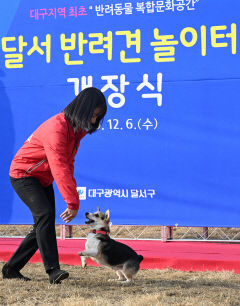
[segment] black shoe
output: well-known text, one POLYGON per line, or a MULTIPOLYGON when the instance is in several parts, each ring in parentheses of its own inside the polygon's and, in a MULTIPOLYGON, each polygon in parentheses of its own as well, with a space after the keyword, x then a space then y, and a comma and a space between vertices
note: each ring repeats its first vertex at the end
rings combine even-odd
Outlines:
POLYGON ((49 280, 51 284, 57 284, 61 283, 61 281, 69 277, 69 273, 66 271, 58 269, 55 269, 49 273, 49 280))
POLYGON ((29 278, 24 276, 17 270, 11 267, 7 264, 5 264, 2 269, 3 280, 4 279, 21 279, 25 281, 30 281, 30 279, 29 278))

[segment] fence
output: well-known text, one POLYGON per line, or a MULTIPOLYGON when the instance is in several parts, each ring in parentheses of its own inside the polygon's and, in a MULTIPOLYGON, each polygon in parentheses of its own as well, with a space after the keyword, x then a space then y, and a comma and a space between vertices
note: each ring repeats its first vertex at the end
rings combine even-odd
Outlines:
MULTIPOLYGON (((202 227, 187 227, 165 226, 143 226, 121 225, 111 225, 111 237, 115 239, 131 239, 158 240, 163 242, 176 241, 202 241, 217 242, 240 243, 240 228, 202 227)), ((57 238, 62 239, 85 239, 89 230, 87 225, 56 225, 57 238)), ((0 237, 10 237, 14 238, 23 237, 31 230, 31 225, 0 225, 0 237)))

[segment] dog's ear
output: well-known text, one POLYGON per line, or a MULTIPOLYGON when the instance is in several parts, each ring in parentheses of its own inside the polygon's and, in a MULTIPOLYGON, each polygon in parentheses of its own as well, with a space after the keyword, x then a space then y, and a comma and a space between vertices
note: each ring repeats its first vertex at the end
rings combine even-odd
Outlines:
POLYGON ((101 207, 97 206, 97 211, 100 212, 100 208, 101 207))
POLYGON ((105 221, 109 222, 110 218, 110 213, 109 208, 105 213, 105 221))

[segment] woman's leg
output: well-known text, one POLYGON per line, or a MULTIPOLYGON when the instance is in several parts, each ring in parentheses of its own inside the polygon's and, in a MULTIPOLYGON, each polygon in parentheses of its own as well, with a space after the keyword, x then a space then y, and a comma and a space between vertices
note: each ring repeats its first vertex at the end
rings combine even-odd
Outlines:
POLYGON ((37 179, 30 177, 18 179, 11 179, 12 185, 16 192, 25 204, 28 206, 32 213, 34 221, 34 226, 32 231, 27 235, 11 258, 9 259, 8 264, 16 270, 20 271, 37 250, 39 248, 44 265, 47 272, 54 269, 59 269, 59 261, 55 228, 55 204, 54 193, 52 185, 46 188, 43 187, 37 179))
POLYGON ((8 263, 10 266, 18 271, 20 271, 35 253, 38 249, 38 246, 36 238, 36 232, 35 227, 34 225, 32 229, 21 243, 18 248, 12 256, 8 261, 8 263))

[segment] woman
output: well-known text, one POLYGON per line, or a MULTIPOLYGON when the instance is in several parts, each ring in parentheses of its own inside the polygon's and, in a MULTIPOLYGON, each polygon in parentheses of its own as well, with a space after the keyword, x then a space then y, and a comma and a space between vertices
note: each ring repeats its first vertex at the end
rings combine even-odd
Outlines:
POLYGON ((107 109, 106 100, 101 91, 96 88, 93 87, 85 89, 65 108, 63 112, 54 116, 43 123, 26 141, 17 153, 11 164, 10 171, 10 180, 14 189, 23 202, 28 206, 33 216, 34 224, 32 231, 27 235, 18 248, 2 269, 3 278, 17 278, 25 280, 29 280, 29 278, 23 276, 20 271, 39 248, 46 272, 49 274, 49 279, 50 283, 59 283, 70 275, 67 271, 60 270, 55 228, 55 199, 52 183, 54 179, 67 205, 66 210, 61 214, 61 218, 67 223, 71 221, 77 215, 79 207, 79 196, 76 189, 77 186, 74 177, 74 160, 81 140, 87 133, 90 134, 97 130, 106 113, 107 109))

